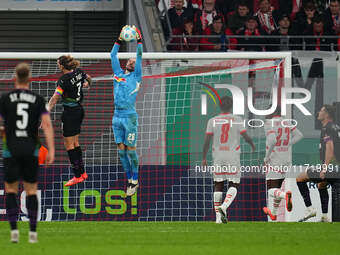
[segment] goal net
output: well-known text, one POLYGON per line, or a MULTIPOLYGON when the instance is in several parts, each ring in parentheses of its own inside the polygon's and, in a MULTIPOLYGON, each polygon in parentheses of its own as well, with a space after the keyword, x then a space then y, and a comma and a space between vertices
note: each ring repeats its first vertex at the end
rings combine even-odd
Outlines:
MULTIPOLYGON (((281 86, 289 86, 290 68, 290 53, 236 53, 179 53, 143 53, 143 82, 137 97, 136 107, 139 118, 137 149, 140 160, 140 187, 137 194, 130 198, 125 197, 126 178, 119 160, 112 132, 112 117, 114 109, 113 94, 113 79, 109 53, 72 53, 75 58, 80 60, 82 69, 93 77, 93 84, 89 90, 84 90, 84 102, 85 116, 80 137, 86 171, 89 177, 85 182, 69 188, 64 188, 64 183, 73 176, 63 144, 61 129, 61 117, 62 107, 59 103, 51 113, 56 135, 56 160, 52 166, 41 166, 39 181, 39 220, 138 220, 142 221, 213 220, 215 216, 213 208, 213 179, 210 173, 197 171, 197 166, 201 165, 203 144, 207 120, 219 113, 219 98, 230 93, 222 86, 227 84, 239 87, 246 97, 248 87, 253 87, 253 104, 256 109, 268 109, 272 99, 272 88, 277 87, 280 95, 281 86)), ((24 61, 32 66, 32 78, 31 89, 48 99, 54 94, 57 80, 61 75, 56 64, 57 58, 63 54, 49 53, 12 53, 0 55, 0 93, 6 92, 14 87, 14 71, 16 64, 24 61)), ((243 173, 238 194, 228 212, 229 220, 266 220, 260 209, 266 204, 265 180, 262 174, 243 173)), ((248 133, 256 143, 256 152, 251 152, 249 146, 241 142, 241 166, 261 166, 265 153, 264 129, 247 126, 248 133)), ((243 119, 250 120, 264 118, 250 113, 246 104, 243 119)), ((27 220, 24 202, 25 193, 21 191, 21 220, 27 220)), ((128 57, 134 57, 135 53, 120 53, 119 57, 123 68, 128 57)), ((5 219, 4 200, 0 200, 0 218, 5 219)), ((0 185, 0 196, 4 195, 4 188, 0 185)), ((44 140, 41 132, 40 137, 44 145, 44 140)))

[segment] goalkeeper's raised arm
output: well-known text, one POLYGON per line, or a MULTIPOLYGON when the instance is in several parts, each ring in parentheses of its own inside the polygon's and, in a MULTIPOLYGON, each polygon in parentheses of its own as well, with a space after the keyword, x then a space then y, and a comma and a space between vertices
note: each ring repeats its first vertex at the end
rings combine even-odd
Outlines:
POLYGON ((122 69, 117 55, 121 44, 123 40, 121 35, 126 27, 123 27, 121 32, 112 49, 111 54, 111 62, 114 75, 114 104, 115 108, 112 123, 112 127, 114 135, 115 141, 118 147, 118 152, 120 159, 128 180, 126 194, 131 197, 136 191, 138 187, 138 167, 139 165, 138 156, 136 152, 136 146, 138 126, 138 116, 135 107, 137 93, 138 93, 142 79, 142 39, 140 31, 133 26, 132 28, 136 31, 137 47, 137 57, 128 59, 125 70, 122 69))

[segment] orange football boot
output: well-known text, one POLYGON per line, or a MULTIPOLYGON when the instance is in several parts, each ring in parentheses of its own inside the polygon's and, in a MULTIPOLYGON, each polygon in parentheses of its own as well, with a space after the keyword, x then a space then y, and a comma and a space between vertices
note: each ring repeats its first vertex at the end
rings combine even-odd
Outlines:
POLYGON ((85 172, 81 174, 81 176, 85 181, 88 177, 88 176, 86 172, 85 172))
POLYGON ((263 207, 263 212, 270 217, 272 221, 276 221, 277 217, 277 216, 272 214, 270 209, 266 207, 263 207))
POLYGON ((67 182, 64 186, 66 187, 74 185, 80 183, 84 181, 84 179, 82 176, 78 178, 76 177, 74 177, 67 182))

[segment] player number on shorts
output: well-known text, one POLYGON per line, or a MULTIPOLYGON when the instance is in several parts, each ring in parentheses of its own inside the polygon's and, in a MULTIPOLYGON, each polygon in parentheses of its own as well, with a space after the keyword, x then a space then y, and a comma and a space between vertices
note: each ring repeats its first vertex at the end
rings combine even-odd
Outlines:
POLYGON ((135 139, 135 133, 129 133, 128 136, 128 138, 127 138, 129 142, 133 142, 135 139))
POLYGON ((289 144, 290 134, 290 130, 287 126, 286 129, 285 127, 283 131, 283 128, 279 128, 278 131, 278 135, 276 139, 277 142, 276 142, 275 146, 287 146, 289 144), (285 140, 282 136, 283 136, 283 133, 285 133, 285 138, 286 136, 285 140))
POLYGON ((18 103, 17 106, 17 116, 21 117, 21 120, 17 120, 16 123, 17 128, 20 129, 25 129, 27 127, 28 123, 28 118, 29 116, 27 111, 29 107, 30 106, 26 103, 18 103))
POLYGON ((79 82, 76 84, 78 91, 77 90, 77 95, 78 97, 76 99, 78 102, 80 99, 81 94, 80 96, 81 88, 81 82, 79 82))
POLYGON ((222 144, 227 143, 229 135, 230 125, 229 123, 226 123, 221 126, 221 130, 220 143, 222 144))

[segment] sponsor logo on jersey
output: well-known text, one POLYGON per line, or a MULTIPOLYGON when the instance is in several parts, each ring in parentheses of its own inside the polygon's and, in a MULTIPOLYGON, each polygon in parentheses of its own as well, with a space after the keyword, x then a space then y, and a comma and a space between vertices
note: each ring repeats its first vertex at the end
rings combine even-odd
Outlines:
POLYGON ((119 77, 115 75, 114 76, 114 81, 119 82, 126 82, 126 79, 124 78, 119 77))

